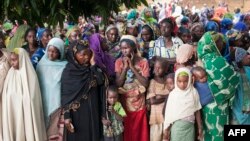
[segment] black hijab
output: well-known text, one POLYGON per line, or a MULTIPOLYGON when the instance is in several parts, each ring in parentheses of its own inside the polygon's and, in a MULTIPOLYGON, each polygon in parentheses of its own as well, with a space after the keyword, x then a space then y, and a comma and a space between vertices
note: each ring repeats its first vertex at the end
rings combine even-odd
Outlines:
POLYGON ((73 101, 77 100, 77 98, 82 96, 85 94, 87 94, 90 89, 90 83, 93 78, 91 73, 90 66, 91 65, 81 65, 76 61, 75 57, 76 53, 83 50, 88 48, 88 43, 84 41, 75 41, 69 46, 71 46, 68 51, 66 55, 68 62, 62 74, 62 78, 61 82, 62 84, 61 89, 62 87, 61 96, 62 96, 61 101, 62 106, 63 106, 67 105, 73 101))

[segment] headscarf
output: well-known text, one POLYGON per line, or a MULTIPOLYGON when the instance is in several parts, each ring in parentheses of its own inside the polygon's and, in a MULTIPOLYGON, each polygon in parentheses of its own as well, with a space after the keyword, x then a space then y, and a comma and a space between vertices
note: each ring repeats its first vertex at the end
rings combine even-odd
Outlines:
POLYGON ((49 118, 51 114, 61 106, 61 78, 63 70, 68 62, 65 59, 64 42, 62 39, 58 38, 52 38, 49 42, 46 49, 45 55, 43 56, 41 60, 38 64, 36 69, 40 84, 43 102, 44 115, 45 117, 46 124, 48 127, 49 118), (60 54, 60 58, 54 61, 49 60, 48 55, 48 50, 50 46, 57 48, 60 54))
POLYGON ((186 44, 182 44, 177 51, 176 56, 176 62, 180 64, 186 63, 187 61, 193 57, 194 49, 192 45, 186 44))
POLYGON ((223 15, 225 16, 222 18, 227 18, 231 20, 235 19, 234 18, 234 15, 231 13, 227 13, 223 15))
POLYGON ((233 29, 231 30, 229 30, 226 34, 227 37, 229 41, 234 41, 238 40, 242 38, 242 34, 238 31, 233 29))
MULTIPOLYGON (((150 34, 151 32, 153 37, 152 38, 154 41, 156 38, 155 32, 151 26, 147 24, 146 24, 142 26, 142 29, 146 27, 148 27, 150 30, 150 34)), ((140 34, 140 36, 141 36, 141 35, 140 34)))
POLYGON ((222 105, 233 97, 235 93, 239 83, 239 77, 238 73, 234 71, 234 69, 225 59, 221 54, 217 47, 215 42, 213 38, 212 39, 213 32, 208 32, 203 35, 203 36, 199 42, 198 41, 198 46, 197 50, 198 56, 201 60, 203 63, 205 71, 206 69, 208 79, 208 83, 213 96, 215 100, 218 105, 222 105))
POLYGON ((132 48, 132 49, 134 52, 135 53, 139 56, 141 56, 140 52, 138 50, 137 45, 137 41, 135 37, 131 35, 123 35, 121 38, 120 43, 124 41, 128 43, 132 48))
POLYGON ((115 58, 114 58, 102 50, 101 43, 101 36, 98 34, 93 34, 89 39, 90 47, 95 54, 95 61, 98 67, 99 67, 110 76, 115 76, 115 70, 114 72, 115 66, 115 58))
POLYGON ((217 23, 214 21, 210 21, 206 24, 205 29, 206 33, 208 31, 214 31, 218 32, 219 31, 219 27, 217 23))
POLYGON ((199 27, 204 28, 203 24, 199 22, 197 22, 193 24, 192 25, 190 29, 190 32, 193 33, 195 28, 199 27))
POLYGON ((233 28, 241 32, 247 31, 248 30, 247 25, 243 22, 237 22, 234 26, 233 28))
POLYGON ((238 63, 242 61, 244 57, 248 54, 246 50, 242 48, 236 47, 235 48, 235 59, 236 63, 238 63))
POLYGON ((108 39, 107 35, 110 30, 112 29, 116 29, 118 31, 118 35, 119 33, 119 29, 114 25, 110 25, 106 28, 105 35, 105 36, 107 40, 108 44, 115 44, 119 43, 119 36, 118 37, 116 41, 114 42, 116 43, 111 43, 108 39))
POLYGON ((146 24, 156 24, 157 22, 157 20, 153 18, 153 9, 149 8, 145 8, 142 13, 141 16, 144 21, 145 19, 146 24), (151 16, 149 17, 146 16, 146 12, 150 12, 151 14, 151 16))
POLYGON ((194 115, 195 112, 201 109, 201 105, 199 100, 199 96, 197 91, 194 87, 192 83, 192 75, 189 69, 184 67, 185 68, 180 68, 176 71, 175 76, 175 87, 170 93, 168 97, 168 99, 165 111, 165 118, 166 116, 164 123, 164 129, 168 128, 170 125, 171 124, 178 120, 194 115), (178 84, 177 79, 180 75, 188 76, 188 84, 186 89, 184 90, 182 90, 178 87, 177 82, 178 84))
POLYGON ((44 28, 38 28, 36 38, 37 36, 37 38, 39 42, 42 38, 43 34, 44 33, 46 29, 44 28))
POLYGON ((127 17, 127 20, 136 19, 137 11, 134 9, 132 9, 129 13, 127 17))
POLYGON ((228 27, 232 25, 233 25, 233 21, 232 20, 228 18, 224 18, 221 22, 221 33, 225 35, 228 30, 228 27))
POLYGON ((68 61, 68 63, 63 71, 61 81, 62 84, 61 89, 62 87, 61 96, 61 105, 64 106, 65 106, 71 103, 71 102, 84 94, 86 94, 88 92, 90 83, 92 79, 92 75, 91 73, 90 66, 81 65, 76 61, 75 57, 76 53, 80 51, 88 48, 89 44, 85 41, 83 42, 79 41, 75 41, 70 45, 73 47, 70 47, 66 55, 66 57, 68 61), (72 87, 72 84, 74 84, 74 87, 72 87))
POLYGON ((28 54, 25 49, 21 48, 16 48, 12 51, 18 55, 19 63, 19 69, 17 70, 12 67, 9 71, 5 81, 2 97, 2 107, 3 129, 6 129, 6 140, 11 140, 12 137, 16 137, 21 140, 26 140, 41 141, 47 139, 46 135, 46 131, 44 123, 44 118, 42 106, 42 102, 40 89, 39 84, 36 73, 32 65, 28 54), (13 111, 12 114, 7 114, 11 111, 13 111), (16 135, 17 132, 21 134, 16 135), (13 125, 13 123, 14 122, 17 124, 13 125), (30 134, 32 136, 26 136, 30 134))

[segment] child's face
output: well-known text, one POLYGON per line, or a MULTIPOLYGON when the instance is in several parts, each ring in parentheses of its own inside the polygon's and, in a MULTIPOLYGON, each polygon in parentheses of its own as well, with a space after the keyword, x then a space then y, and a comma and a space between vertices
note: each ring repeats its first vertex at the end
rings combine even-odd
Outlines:
POLYGON ((197 81, 201 83, 203 83, 207 82, 207 77, 205 72, 203 71, 196 71, 193 73, 195 77, 195 81, 197 81))
POLYGON ((171 78, 167 78, 166 83, 166 85, 169 91, 172 91, 174 88, 174 80, 171 78))
POLYGON ((82 50, 76 53, 75 58, 80 65, 89 64, 90 62, 91 56, 92 58, 92 53, 90 49, 85 49, 83 50, 82 50))
POLYGON ((188 76, 178 76, 177 79, 177 85, 181 90, 185 90, 186 89, 188 84, 189 78, 188 76))
POLYGON ((59 51, 56 47, 52 46, 49 46, 48 51, 48 56, 49 60, 54 61, 58 59, 59 59, 59 55, 60 55, 59 51))
POLYGON ((109 91, 108 92, 108 103, 109 105, 113 105, 117 102, 118 98, 118 96, 117 92, 109 91))
POLYGON ((154 67, 154 75, 158 77, 160 77, 164 76, 165 71, 164 70, 164 69, 162 65, 159 61, 156 61, 154 67))
POLYGON ((185 43, 187 43, 191 41, 191 35, 187 33, 183 33, 181 36, 182 41, 185 43))
POLYGON ((10 57, 11 65, 14 69, 18 70, 19 68, 19 56, 17 54, 13 53, 12 53, 10 57))

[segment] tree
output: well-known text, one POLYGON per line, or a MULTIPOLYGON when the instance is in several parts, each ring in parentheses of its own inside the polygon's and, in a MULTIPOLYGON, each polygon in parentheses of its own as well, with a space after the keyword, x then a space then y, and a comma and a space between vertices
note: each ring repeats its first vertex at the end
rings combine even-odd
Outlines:
POLYGON ((37 24, 41 25, 45 22, 51 25, 55 25, 59 22, 62 25, 66 15, 72 19, 72 20, 76 20, 79 15, 83 15, 86 17, 93 15, 99 15, 106 19, 108 18, 112 11, 117 12, 119 11, 119 7, 123 4, 128 8, 136 8, 137 6, 142 4, 147 5, 146 0, 1 0, 1 5, 0 10, 1 20, 7 17, 8 19, 21 21, 25 20, 32 25, 37 24))

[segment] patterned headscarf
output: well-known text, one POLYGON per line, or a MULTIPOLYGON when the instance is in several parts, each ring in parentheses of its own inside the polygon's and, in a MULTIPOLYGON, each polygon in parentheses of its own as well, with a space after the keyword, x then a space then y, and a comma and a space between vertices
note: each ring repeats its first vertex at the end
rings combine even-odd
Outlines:
POLYGON ((242 35, 239 31, 233 29, 229 30, 226 34, 226 35, 229 40, 230 41, 234 41, 238 40, 242 38, 242 35))
POLYGON ((37 35, 36 36, 39 41, 42 39, 43 33, 44 33, 46 29, 44 28, 39 28, 37 32, 37 35))
POLYGON ((241 62, 246 55, 247 55, 247 51, 242 48, 236 47, 235 46, 236 51, 235 49, 235 59, 236 63, 237 63, 241 62))

